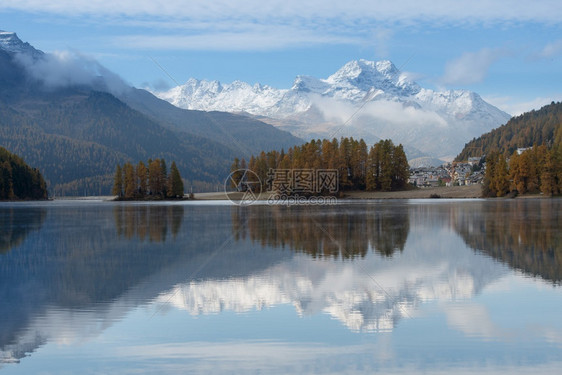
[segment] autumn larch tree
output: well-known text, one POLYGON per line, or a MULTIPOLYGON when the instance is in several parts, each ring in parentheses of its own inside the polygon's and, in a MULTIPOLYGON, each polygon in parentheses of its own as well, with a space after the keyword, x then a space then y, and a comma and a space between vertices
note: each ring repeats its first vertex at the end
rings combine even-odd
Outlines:
POLYGON ((184 185, 177 167, 175 161, 173 161, 170 170, 170 175, 168 179, 169 180, 168 187, 168 196, 174 198, 182 198, 184 194, 184 185))

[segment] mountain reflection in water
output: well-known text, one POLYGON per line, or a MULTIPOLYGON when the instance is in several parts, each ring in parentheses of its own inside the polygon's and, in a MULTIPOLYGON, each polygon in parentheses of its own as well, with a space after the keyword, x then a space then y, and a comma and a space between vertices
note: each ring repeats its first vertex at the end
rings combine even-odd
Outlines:
POLYGON ((292 305, 299 316, 329 315, 353 332, 391 332, 401 319, 413 317, 420 305, 432 301, 467 301, 478 295, 487 286, 514 270, 558 284, 562 277, 562 238, 561 199, 546 200, 418 201, 354 202, 328 207, 296 206, 223 206, 180 204, 82 204, 0 207, 0 313, 4 318, 0 324, 0 362, 16 361, 45 343, 94 337, 138 306, 154 306, 156 313, 171 306, 194 315, 256 311, 283 304, 292 305))

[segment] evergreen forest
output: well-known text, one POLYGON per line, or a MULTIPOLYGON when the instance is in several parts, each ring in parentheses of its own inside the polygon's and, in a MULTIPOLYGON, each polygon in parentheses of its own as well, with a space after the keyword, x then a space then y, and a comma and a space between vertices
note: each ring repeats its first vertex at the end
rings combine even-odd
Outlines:
POLYGON ((184 195, 184 185, 179 171, 175 162, 172 162, 169 173, 164 159, 149 159, 146 164, 142 161, 139 161, 136 166, 129 162, 125 163, 122 167, 119 163, 116 167, 112 192, 120 200, 141 200, 148 199, 152 200, 169 199, 182 199, 184 195))
MULTIPOLYGON (((369 148, 363 139, 358 140, 352 138, 313 140, 302 145, 292 147, 286 152, 271 151, 267 153, 263 150, 258 156, 251 156, 249 161, 235 159, 231 167, 231 172, 247 168, 258 176, 262 184, 271 179, 271 171, 278 170, 337 170, 338 180, 338 191, 353 190, 384 191, 404 190, 408 188, 409 168, 408 162, 402 145, 395 146, 391 140, 382 140, 369 148)), ((236 183, 238 178, 234 177, 236 183)))
POLYGON ((35 200, 48 199, 46 183, 39 170, 32 168, 25 163, 23 159, 0 146, 0 200, 35 200))

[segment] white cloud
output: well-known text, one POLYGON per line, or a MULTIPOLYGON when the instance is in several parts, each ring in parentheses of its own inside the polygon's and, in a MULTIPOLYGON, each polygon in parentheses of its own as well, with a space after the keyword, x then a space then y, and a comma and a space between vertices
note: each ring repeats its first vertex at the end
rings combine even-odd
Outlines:
POLYGON ((315 33, 308 30, 302 30, 281 26, 263 27, 265 26, 248 25, 246 29, 241 31, 200 32, 189 35, 176 34, 172 35, 131 35, 118 37, 114 40, 114 44, 128 48, 180 50, 271 50, 284 48, 290 46, 327 44, 360 44, 360 39, 355 36, 336 35, 328 33, 324 34, 315 33))
POLYGON ((393 32, 392 29, 379 27, 374 31, 373 35, 374 39, 373 41, 374 43, 375 55, 381 58, 387 58, 389 55, 389 43, 393 36, 393 32))
POLYGON ((505 338, 509 334, 494 323, 491 318, 485 306, 473 303, 463 303, 455 305, 455 304, 446 307, 445 312, 448 325, 459 330, 470 337, 478 337, 487 340, 499 338, 505 338))
POLYGON ((457 85, 477 83, 483 81, 490 67, 494 62, 507 54, 505 50, 501 49, 493 49, 485 48, 475 52, 466 52, 456 59, 447 63, 445 67, 445 71, 444 75, 441 79, 441 83, 448 85, 457 85))
POLYGON ((505 0, 490 1, 482 0, 462 0, 454 2, 446 0, 419 1, 411 0, 381 1, 357 0, 352 3, 333 0, 273 0, 265 2, 258 0, 192 0, 188 2, 177 0, 158 2, 151 0, 61 0, 53 2, 38 0, 4 0, 0 6, 0 10, 14 10, 54 15, 60 17, 83 17, 84 22, 150 29, 151 35, 124 35, 118 39, 124 47, 131 46, 142 48, 207 49, 258 50, 327 43, 361 43, 375 49, 377 55, 384 56, 395 25, 410 26, 414 24, 447 25, 453 26, 531 22, 558 24, 562 16, 561 8, 556 1, 516 2, 505 0))
POLYGON ((562 39, 553 42, 546 45, 539 54, 539 57, 546 58, 550 58, 557 55, 562 53, 562 39))
POLYGON ((103 84, 111 92, 115 93, 125 90, 128 86, 120 77, 103 66, 94 58, 77 52, 69 51, 56 51, 52 53, 46 54, 40 58, 35 59, 30 55, 22 54, 16 55, 16 59, 28 72, 34 79, 41 82, 48 87, 62 87, 72 85, 88 85, 103 84))
POLYGON ((405 22, 413 20, 435 20, 457 22, 479 22, 530 21, 558 23, 562 14, 557 0, 547 0, 531 2, 515 2, 508 0, 487 1, 483 0, 462 0, 453 2, 446 0, 418 1, 413 0, 379 1, 358 0, 352 3, 330 0, 273 0, 265 2, 258 0, 218 0, 214 1, 200 0, 192 0, 188 3, 178 0, 171 0, 164 2, 156 2, 152 0, 123 0, 119 1, 99 0, 61 0, 54 2, 47 2, 40 0, 4 0, 0 9, 13 9, 38 12, 46 12, 64 15, 91 15, 104 16, 109 15, 165 17, 208 20, 217 19, 284 18, 297 20, 322 18, 387 20, 390 18, 405 22))

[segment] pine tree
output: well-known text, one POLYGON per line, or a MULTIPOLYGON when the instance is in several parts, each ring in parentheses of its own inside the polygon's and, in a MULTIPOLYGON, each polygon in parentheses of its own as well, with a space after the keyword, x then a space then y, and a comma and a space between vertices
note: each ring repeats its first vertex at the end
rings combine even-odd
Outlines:
POLYGON ((145 164, 141 161, 138 162, 136 169, 136 173, 138 180, 138 193, 141 197, 145 197, 148 193, 148 170, 145 164))
POLYGON ((114 182, 112 192, 112 194, 121 198, 123 197, 123 176, 122 169, 120 165, 117 165, 114 177, 114 182))
POLYGON ((0 200, 7 200, 14 199, 13 183, 12 176, 12 168, 9 162, 5 161, 5 162, 0 164, 0 200))
POLYGON ((230 168, 230 186, 233 188, 237 189, 241 179, 242 173, 240 170, 240 160, 237 158, 235 158, 230 168))
POLYGON ((170 197, 177 198, 182 198, 184 194, 184 185, 177 167, 175 161, 173 161, 170 170, 169 182, 168 193, 170 197))
POLYGON ((562 194, 562 146, 558 146, 553 149, 552 150, 553 155, 552 156, 554 164, 554 170, 555 178, 557 185, 557 193, 555 194, 562 194))
POLYGON ((149 181, 148 181, 150 193, 154 197, 158 196, 162 196, 162 186, 163 178, 161 174, 162 170, 161 168, 161 164, 159 159, 154 159, 149 165, 149 172, 148 170, 149 177, 149 181))
POLYGON ((494 151, 491 151, 486 158, 486 170, 485 175, 483 181, 482 193, 484 197, 495 197, 497 193, 494 180, 495 173, 497 161, 497 157, 498 153, 494 151))
POLYGON ((541 176, 541 192, 545 195, 550 196, 558 194, 558 188, 556 178, 556 169, 554 157, 554 152, 548 152, 545 157, 545 164, 541 176))
POLYGON ((133 166, 129 161, 123 166, 124 182, 124 198, 128 199, 132 199, 136 197, 137 187, 137 182, 135 170, 133 166))
POLYGON ((409 166, 406 155, 403 148, 402 144, 401 144, 394 148, 392 155, 393 155, 393 162, 392 160, 393 168, 393 178, 392 189, 397 190, 404 189, 407 184, 409 176, 409 166))
POLYGON ((366 190, 373 191, 377 190, 379 166, 377 145, 370 147, 367 161, 366 184, 366 190))
POLYGON ((160 183, 161 189, 161 193, 162 197, 166 197, 167 195, 167 177, 168 175, 166 163, 164 159, 160 159, 160 179, 161 179, 160 183))
POLYGON ((519 188, 517 187, 521 184, 520 177, 519 169, 520 167, 520 158, 518 153, 514 152, 510 159, 509 164, 509 177, 511 181, 510 188, 512 190, 517 190, 519 193, 519 188))
POLYGON ((347 189, 352 185, 351 178, 351 161, 350 163, 351 155, 351 146, 349 138, 341 138, 339 146, 338 155, 338 166, 340 181, 340 185, 343 189, 347 189))
POLYGON ((380 190, 385 191, 391 191, 392 187, 393 166, 391 157, 393 148, 392 140, 385 140, 380 142, 381 143, 380 158, 380 173, 379 178, 380 186, 380 190))
POLYGON ((497 197, 501 197, 505 195, 509 192, 509 187, 508 170, 506 160, 504 156, 500 154, 498 157, 496 165, 494 172, 494 188, 497 197))

